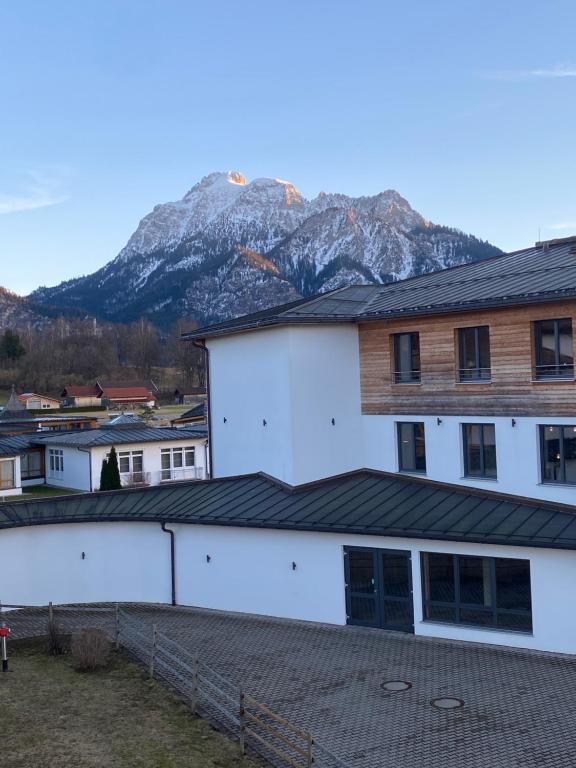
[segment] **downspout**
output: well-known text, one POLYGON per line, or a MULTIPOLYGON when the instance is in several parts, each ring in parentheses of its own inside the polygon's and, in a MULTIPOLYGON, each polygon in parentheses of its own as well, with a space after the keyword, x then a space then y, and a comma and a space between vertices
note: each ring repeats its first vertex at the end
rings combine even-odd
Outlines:
POLYGON ((210 374, 210 360, 209 351, 204 341, 192 340, 193 345, 205 353, 206 384, 207 398, 206 404, 207 408, 208 442, 209 444, 208 448, 207 457, 208 478, 212 478, 214 476, 213 471, 213 451, 214 447, 212 437, 212 424, 211 401, 210 374))
POLYGON ((169 534, 171 539, 170 544, 171 572, 171 603, 173 606, 177 605, 176 598, 176 585, 175 562, 175 535, 173 530, 166 528, 166 523, 161 520, 161 527, 162 531, 169 534))

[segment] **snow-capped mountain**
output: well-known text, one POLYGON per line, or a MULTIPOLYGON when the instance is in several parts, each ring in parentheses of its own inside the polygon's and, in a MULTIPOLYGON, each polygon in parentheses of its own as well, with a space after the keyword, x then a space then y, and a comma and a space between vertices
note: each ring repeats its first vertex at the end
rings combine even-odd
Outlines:
POLYGON ((167 326, 180 316, 191 316, 203 323, 225 319, 354 282, 385 282, 496 255, 498 248, 457 230, 434 225, 419 214, 393 189, 374 196, 353 198, 345 195, 320 193, 314 200, 306 200, 291 183, 279 179, 259 178, 250 182, 239 172, 212 173, 201 180, 181 200, 156 206, 143 220, 117 257, 96 273, 34 292, 30 298, 39 303, 77 308, 106 319, 125 322, 146 315, 160 325, 167 326))

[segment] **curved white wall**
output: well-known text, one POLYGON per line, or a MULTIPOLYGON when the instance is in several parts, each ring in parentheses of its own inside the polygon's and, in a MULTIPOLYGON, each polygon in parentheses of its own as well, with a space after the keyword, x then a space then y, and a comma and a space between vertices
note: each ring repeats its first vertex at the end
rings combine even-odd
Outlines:
MULTIPOLYGON (((576 615, 563 595, 576 580, 576 552, 352 535, 177 524, 172 526, 176 536, 176 583, 178 604, 338 624, 346 622, 344 586, 343 547, 347 545, 410 550, 412 558, 416 634, 576 654, 576 615), (533 609, 533 635, 430 623, 422 621, 420 565, 420 551, 441 552, 530 559, 533 609)), ((2 567, 0 598, 3 603, 26 604, 114 601, 169 603, 171 598, 170 565, 170 538, 156 523, 105 523, 53 524, 0 531, 0 560, 2 567)))

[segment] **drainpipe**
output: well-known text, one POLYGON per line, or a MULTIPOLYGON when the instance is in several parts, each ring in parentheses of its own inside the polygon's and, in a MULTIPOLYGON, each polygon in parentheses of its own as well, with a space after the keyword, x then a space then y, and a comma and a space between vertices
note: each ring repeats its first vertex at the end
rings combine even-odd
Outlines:
POLYGON ((206 404, 207 408, 208 442, 209 444, 207 467, 208 471, 208 475, 210 478, 214 477, 213 470, 213 453, 214 447, 212 437, 212 425, 211 402, 210 375, 210 361, 209 350, 203 340, 200 341, 192 340, 193 345, 205 353, 206 386, 207 396, 206 404))
POLYGON ((170 535, 171 540, 170 543, 171 571, 171 603, 173 606, 177 605, 176 598, 176 585, 175 562, 175 535, 173 530, 166 528, 166 523, 162 520, 161 525, 162 531, 170 535))

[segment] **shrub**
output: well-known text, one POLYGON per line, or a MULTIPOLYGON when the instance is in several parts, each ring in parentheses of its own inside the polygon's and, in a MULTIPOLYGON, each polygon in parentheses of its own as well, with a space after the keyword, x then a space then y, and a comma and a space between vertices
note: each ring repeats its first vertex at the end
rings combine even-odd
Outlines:
POLYGON ((82 672, 93 671, 106 667, 108 663, 110 655, 110 644, 103 630, 95 628, 83 628, 73 637, 71 647, 73 663, 75 669, 82 672))
POLYGON ((47 626, 47 633, 46 650, 49 655, 58 656, 66 653, 67 649, 66 637, 61 632, 56 622, 49 620, 47 626))

